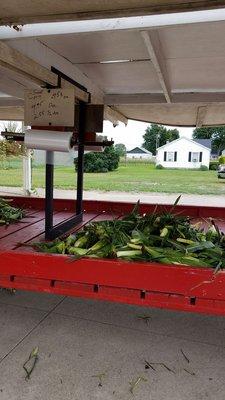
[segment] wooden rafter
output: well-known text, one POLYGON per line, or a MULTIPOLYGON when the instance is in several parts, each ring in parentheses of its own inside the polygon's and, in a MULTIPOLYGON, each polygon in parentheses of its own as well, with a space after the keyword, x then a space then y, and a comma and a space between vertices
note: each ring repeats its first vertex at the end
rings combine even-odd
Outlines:
POLYGON ((42 66, 30 58, 24 55, 20 52, 12 48, 5 43, 0 40, 0 65, 8 69, 15 71, 20 74, 24 76, 30 80, 40 85, 49 84, 55 86, 57 85, 57 76, 46 68, 42 66))
POLYGON ((107 106, 105 106, 104 111, 104 118, 105 120, 109 120, 111 122, 115 125, 117 125, 119 121, 127 125, 128 121, 127 117, 114 108, 107 106))
POLYGON ((199 128, 203 126, 207 111, 207 106, 200 106, 200 108, 199 106, 197 110, 196 121, 196 127, 199 128))
MULTIPOLYGON (((158 93, 129 93, 127 94, 106 94, 104 98, 104 104, 110 105, 133 104, 166 104, 165 95, 158 93)), ((225 93, 221 92, 184 92, 182 93, 171 93, 171 102, 174 103, 225 103, 225 93)))
POLYGON ((162 49, 158 35, 157 31, 151 30, 153 31, 142 31, 141 34, 148 52, 153 66, 157 75, 160 84, 164 94, 167 103, 171 103, 171 96, 168 75, 162 49))

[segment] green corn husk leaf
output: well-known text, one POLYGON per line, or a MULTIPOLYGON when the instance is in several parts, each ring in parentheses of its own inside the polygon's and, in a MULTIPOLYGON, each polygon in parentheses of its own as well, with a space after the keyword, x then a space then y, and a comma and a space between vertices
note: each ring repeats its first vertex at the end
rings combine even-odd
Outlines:
POLYGON ((68 251, 68 252, 70 255, 85 256, 88 252, 88 250, 86 249, 75 247, 70 247, 68 251))
POLYGON ((140 250, 123 250, 121 251, 117 251, 116 254, 118 258, 124 258, 128 257, 131 258, 137 258, 135 257, 140 256, 142 255, 142 251, 140 250))
POLYGON ((204 242, 199 242, 201 243, 196 242, 196 243, 192 245, 187 247, 186 250, 189 253, 198 251, 206 249, 211 249, 215 247, 215 245, 210 241, 206 241, 204 242))

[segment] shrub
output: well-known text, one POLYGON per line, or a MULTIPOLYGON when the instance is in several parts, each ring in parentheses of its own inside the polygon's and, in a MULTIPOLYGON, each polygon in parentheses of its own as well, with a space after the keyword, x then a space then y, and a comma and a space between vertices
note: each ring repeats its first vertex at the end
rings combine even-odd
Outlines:
POLYGON ((218 168, 219 162, 217 161, 210 161, 209 168, 211 170, 217 170, 218 168))
POLYGON ((218 160, 219 162, 219 164, 225 164, 225 156, 223 155, 221 156, 220 156, 218 160))
POLYGON ((161 164, 157 164, 155 168, 158 169, 164 169, 164 168, 161 164))
POLYGON ((207 171, 209 168, 205 165, 201 165, 200 168, 201 171, 207 171))
MULTIPOLYGON (((99 173, 103 173, 107 172, 112 171, 118 168, 119 160, 119 155, 117 151, 115 151, 114 146, 109 146, 111 147, 106 147, 103 152, 99 153, 97 153, 91 152, 84 155, 84 172, 99 173)), ((77 172, 78 161, 77 157, 74 161, 75 163, 75 168, 77 172)))

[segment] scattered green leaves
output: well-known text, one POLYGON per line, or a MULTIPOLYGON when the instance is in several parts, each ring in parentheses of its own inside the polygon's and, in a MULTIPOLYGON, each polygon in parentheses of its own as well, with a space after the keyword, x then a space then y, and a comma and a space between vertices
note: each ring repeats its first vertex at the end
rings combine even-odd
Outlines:
POLYGON ((17 221, 22 219, 25 215, 23 210, 19 208, 11 206, 10 203, 13 201, 10 199, 4 199, 0 198, 0 225, 9 225, 10 223, 14 223, 17 221))
POLYGON ((38 360, 38 356, 39 348, 37 347, 35 347, 31 352, 28 358, 23 365, 23 369, 25 370, 26 374, 25 380, 29 380, 33 371, 38 360))

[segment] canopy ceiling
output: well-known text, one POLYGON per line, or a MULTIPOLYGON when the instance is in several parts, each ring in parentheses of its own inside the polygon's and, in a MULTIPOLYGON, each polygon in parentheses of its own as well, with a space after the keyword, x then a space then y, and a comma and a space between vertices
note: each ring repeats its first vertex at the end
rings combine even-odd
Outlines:
MULTIPOLYGON (((94 88, 102 95, 102 101, 111 106, 128 118, 150 122, 155 122, 164 124, 186 126, 200 126, 225 124, 225 52, 225 11, 221 9, 221 21, 194 23, 188 23, 170 26, 150 27, 143 29, 116 29, 116 23, 113 30, 110 24, 110 30, 105 29, 101 31, 83 32, 64 34, 52 34, 18 39, 12 39, 5 41, 9 46, 18 50, 49 69, 53 66, 85 85, 85 79, 92 83, 94 88)), ((9 71, 3 65, 0 69, 0 96, 0 106, 13 105, 18 108, 22 106, 24 87, 35 87, 34 83, 30 84, 28 80, 15 72, 9 71), (12 97, 2 97, 6 93, 12 97)), ((91 5, 93 9, 98 6, 101 11, 102 1, 74 1, 72 5, 87 10, 91 5)), ((144 1, 129 1, 129 7, 152 5, 158 3, 162 4, 177 3, 172 1, 144 1)), ((3 18, 13 14, 12 1, 8 1, 4 7, 3 18)), ((37 11, 36 1, 31 1, 32 6, 26 9, 25 16, 41 10, 40 3, 37 11)), ((111 6, 126 8, 128 1, 111 1, 111 6)), ((67 2, 55 1, 55 12, 60 13, 67 2)), ((22 13, 24 1, 20 0, 21 8, 17 6, 18 12, 22 13)), ((47 2, 46 10, 51 14, 51 2, 47 2)), ((196 6, 203 2, 192 1, 191 6, 196 6)), ((106 1, 104 6, 109 9, 110 3, 106 1)), ((218 2, 209 1, 215 6, 218 2)), ((182 1, 178 5, 188 3, 182 1)))

